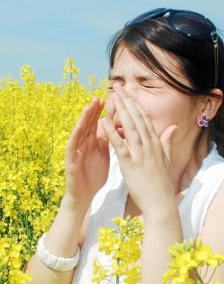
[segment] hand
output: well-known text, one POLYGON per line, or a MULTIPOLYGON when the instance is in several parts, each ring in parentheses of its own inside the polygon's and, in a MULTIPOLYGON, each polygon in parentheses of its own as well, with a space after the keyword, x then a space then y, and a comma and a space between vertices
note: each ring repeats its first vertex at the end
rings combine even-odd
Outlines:
POLYGON ((132 97, 128 95, 120 85, 116 84, 114 88, 117 94, 114 98, 114 104, 119 118, 124 130, 125 139, 122 139, 114 128, 112 122, 108 120, 103 121, 103 126, 115 150, 118 157, 121 170, 130 195, 135 203, 142 212, 146 212, 148 210, 153 210, 154 207, 161 205, 160 201, 173 194, 172 187, 170 163, 171 143, 172 137, 177 127, 176 125, 172 125, 167 128, 159 138, 156 133, 149 113, 146 113, 132 97))
POLYGON ((99 118, 104 106, 104 102, 96 98, 95 97, 91 104, 86 107, 83 112, 81 117, 73 131, 67 143, 65 156, 66 168, 66 194, 70 196, 76 204, 85 204, 86 202, 90 202, 96 193, 106 182, 109 170, 109 141, 101 125, 99 118))

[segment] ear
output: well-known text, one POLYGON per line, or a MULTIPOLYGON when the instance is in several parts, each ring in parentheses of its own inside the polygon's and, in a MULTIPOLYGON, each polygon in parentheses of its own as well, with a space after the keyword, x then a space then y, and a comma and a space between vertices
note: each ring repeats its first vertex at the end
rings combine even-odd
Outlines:
POLYGON ((203 98, 200 102, 198 106, 198 108, 201 116, 202 113, 206 114, 209 119, 210 120, 214 118, 217 112, 223 101, 223 94, 222 90, 217 88, 213 88, 210 93, 214 95, 216 95, 220 97, 220 99, 216 97, 212 96, 203 96, 203 98))

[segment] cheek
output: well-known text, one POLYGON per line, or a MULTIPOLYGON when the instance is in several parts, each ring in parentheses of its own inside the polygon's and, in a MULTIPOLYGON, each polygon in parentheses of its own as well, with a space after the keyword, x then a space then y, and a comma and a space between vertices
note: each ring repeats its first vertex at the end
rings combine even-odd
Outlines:
POLYGON ((157 135, 160 136, 160 134, 164 128, 164 126, 168 123, 167 118, 168 118, 166 113, 167 111, 163 104, 160 104, 156 98, 155 99, 151 97, 150 100, 145 97, 147 96, 139 96, 135 98, 135 101, 140 108, 144 110, 145 113, 149 113, 155 129, 157 135))
POLYGON ((150 113, 157 135, 160 137, 161 135, 167 127, 173 124, 177 124, 180 131, 183 129, 188 129, 188 127, 192 128, 193 124, 192 117, 192 113, 191 106, 188 101, 184 102, 182 101, 178 102, 178 100, 166 100, 165 97, 161 98, 155 97, 150 99, 150 101, 145 100, 141 100, 138 102, 145 111, 150 113))

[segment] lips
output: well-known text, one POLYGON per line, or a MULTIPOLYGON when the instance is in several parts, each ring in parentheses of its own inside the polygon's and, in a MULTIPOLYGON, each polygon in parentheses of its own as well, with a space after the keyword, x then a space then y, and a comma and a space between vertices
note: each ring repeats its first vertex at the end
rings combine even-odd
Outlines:
POLYGON ((114 126, 115 124, 115 128, 122 127, 122 125, 119 121, 115 121, 114 126))

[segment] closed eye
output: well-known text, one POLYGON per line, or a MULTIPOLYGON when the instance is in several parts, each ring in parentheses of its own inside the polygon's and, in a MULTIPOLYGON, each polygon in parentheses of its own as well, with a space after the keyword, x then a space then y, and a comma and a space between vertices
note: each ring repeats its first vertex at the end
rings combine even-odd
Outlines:
POLYGON ((113 83, 112 81, 108 87, 109 90, 113 90, 114 92, 113 86, 115 82, 119 82, 121 86, 124 86, 124 83, 120 81, 113 81, 113 83))
POLYGON ((143 87, 148 88, 157 88, 155 86, 149 85, 142 85, 143 87))

